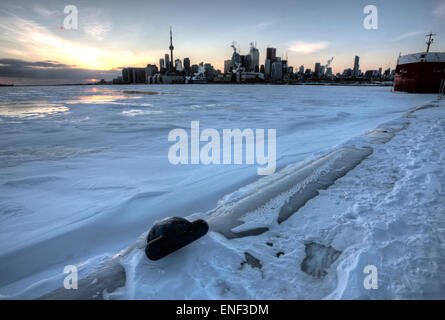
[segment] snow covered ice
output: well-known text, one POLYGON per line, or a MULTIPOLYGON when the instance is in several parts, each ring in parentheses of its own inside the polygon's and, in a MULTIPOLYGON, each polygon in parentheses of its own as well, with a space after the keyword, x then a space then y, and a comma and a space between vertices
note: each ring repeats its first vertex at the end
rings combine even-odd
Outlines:
POLYGON ((393 93, 386 87, 173 85, 169 86, 97 86, 0 88, 0 229, 0 294, 2 298, 56 297, 63 282, 65 265, 74 264, 79 267, 80 286, 90 284, 89 298, 132 299, 358 299, 445 298, 445 247, 443 239, 445 206, 444 187, 445 158, 442 151, 445 138, 445 102, 436 96, 393 93), (277 169, 274 175, 259 178, 254 165, 170 165, 167 156, 169 147, 168 132, 176 127, 189 130, 191 120, 199 120, 203 128, 273 128, 277 130, 277 169), (144 234, 155 221, 171 216, 208 219, 211 229, 208 235, 159 261, 149 261, 144 254, 144 234), (378 290, 366 290, 363 285, 365 265, 375 265, 378 270, 378 290), (101 267, 111 265, 108 278, 101 267), (241 234, 247 230, 258 230, 253 234, 241 234))

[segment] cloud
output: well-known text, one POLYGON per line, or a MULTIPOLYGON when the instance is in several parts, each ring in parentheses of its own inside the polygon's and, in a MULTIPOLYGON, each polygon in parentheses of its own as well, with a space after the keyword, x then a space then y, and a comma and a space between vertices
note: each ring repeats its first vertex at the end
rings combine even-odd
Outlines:
POLYGON ((122 65, 131 66, 142 66, 150 62, 156 61, 155 55, 151 52, 139 51, 136 55, 129 56, 121 50, 115 50, 112 45, 110 48, 103 44, 97 46, 80 41, 71 40, 67 37, 63 37, 64 33, 72 33, 74 34, 80 30, 58 30, 50 31, 44 27, 30 20, 21 18, 11 14, 10 16, 0 20, 0 42, 8 44, 0 47, 0 56, 7 57, 11 57, 26 60, 31 56, 36 60, 47 61, 45 60, 57 61, 84 69, 110 70, 122 65), (10 52, 12 47, 15 54, 10 52), (57 32, 59 36, 52 32, 57 32))
POLYGON ((405 33, 395 38, 394 37, 394 41, 398 41, 403 40, 410 37, 418 35, 424 33, 424 31, 413 31, 415 32, 411 32, 405 33))
POLYGON ((59 13, 61 13, 55 10, 51 10, 38 6, 34 6, 33 9, 35 12, 41 16, 45 17, 49 17, 57 14, 59 13))
POLYGON ((83 28, 83 30, 86 34, 99 41, 104 39, 106 34, 110 31, 111 31, 111 25, 105 25, 97 23, 93 23, 83 28))
POLYGON ((312 42, 300 41, 296 41, 291 44, 290 43, 289 50, 298 53, 307 54, 323 50, 324 49, 328 48, 329 44, 328 42, 312 42))
POLYGON ((102 10, 98 8, 84 8, 79 16, 79 22, 82 27, 83 32, 94 39, 99 41, 103 40, 106 36, 112 29, 112 24, 111 20, 107 14, 102 10))
POLYGON ((445 17, 445 2, 440 3, 432 12, 435 15, 441 17, 445 17))
POLYGON ((43 83, 47 84, 87 82, 89 79, 96 78, 110 79, 117 76, 121 72, 118 70, 92 70, 79 68, 54 61, 37 61, 33 62, 17 59, 0 59, 0 77, 16 83, 27 84, 32 84, 43 83))
POLYGON ((258 31, 266 29, 266 28, 271 26, 275 23, 272 21, 268 21, 254 25, 254 29, 256 29, 258 31))

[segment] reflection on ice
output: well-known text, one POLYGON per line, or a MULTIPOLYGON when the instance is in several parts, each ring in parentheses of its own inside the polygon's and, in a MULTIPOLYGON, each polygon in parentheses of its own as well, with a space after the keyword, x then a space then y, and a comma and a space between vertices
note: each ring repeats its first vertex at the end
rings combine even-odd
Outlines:
POLYGON ((163 93, 161 92, 155 91, 135 90, 114 90, 106 88, 100 88, 102 89, 97 88, 93 88, 92 87, 91 92, 99 92, 115 94, 116 93, 122 93, 130 95, 133 94, 152 95, 159 95, 163 93))
POLYGON ((123 99, 132 99, 141 98, 137 96, 132 96, 132 97, 125 95, 117 95, 114 94, 110 95, 89 95, 73 97, 73 99, 66 102, 70 104, 79 103, 84 103, 97 104, 101 103, 112 102, 123 99))
POLYGON ((40 118, 55 114, 67 112, 70 111, 68 107, 62 105, 58 105, 50 104, 46 101, 27 101, 25 102, 6 102, 0 103, 0 116, 8 117, 27 118, 40 118))

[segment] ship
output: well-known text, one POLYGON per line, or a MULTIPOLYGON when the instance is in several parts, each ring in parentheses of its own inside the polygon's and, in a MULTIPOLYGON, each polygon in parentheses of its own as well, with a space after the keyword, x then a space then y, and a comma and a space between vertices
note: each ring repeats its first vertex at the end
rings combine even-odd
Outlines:
POLYGON ((431 33, 425 36, 428 37, 426 52, 423 52, 399 56, 395 73, 394 82, 394 91, 402 91, 412 93, 439 93, 442 88, 445 81, 445 52, 430 52, 430 47, 434 40, 432 37, 436 35, 436 34, 431 33))

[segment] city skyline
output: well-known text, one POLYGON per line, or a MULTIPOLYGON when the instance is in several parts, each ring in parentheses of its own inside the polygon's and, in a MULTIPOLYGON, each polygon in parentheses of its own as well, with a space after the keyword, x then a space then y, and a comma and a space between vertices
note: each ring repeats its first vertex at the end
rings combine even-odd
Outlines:
POLYGON ((277 48, 277 56, 288 57, 288 65, 297 68, 301 65, 313 69, 316 62, 325 65, 330 58, 336 56, 332 66, 333 74, 354 66, 354 56, 360 56, 360 68, 364 70, 394 68, 400 51, 404 54, 425 50, 425 34, 432 30, 438 34, 431 51, 445 51, 445 34, 439 32, 445 28, 445 1, 432 1, 426 4, 415 1, 341 1, 334 5, 328 2, 313 1, 309 3, 303 1, 253 2, 248 6, 241 4, 235 8, 229 0, 223 4, 198 1, 187 4, 173 1, 168 3, 130 1, 124 4, 117 2, 97 2, 93 8, 85 1, 75 1, 69 2, 79 8, 78 30, 65 30, 61 27, 65 16, 63 9, 66 4, 52 1, 29 2, 19 5, 7 0, 0 5, 0 39, 0 82, 8 80, 18 84, 97 80, 101 78, 110 79, 121 73, 123 67, 144 67, 148 64, 159 64, 159 59, 169 52, 168 33, 171 24, 175 33, 175 59, 190 58, 192 64, 210 63, 218 69, 224 70, 224 61, 232 55, 231 41, 237 41, 242 54, 248 54, 251 41, 256 43, 260 53, 259 60, 262 65, 266 57, 266 47, 277 48), (363 8, 368 4, 374 4, 378 10, 378 30, 368 30, 363 27, 363 8), (278 10, 267 10, 269 5, 278 10), (255 12, 254 19, 248 8, 255 12))

